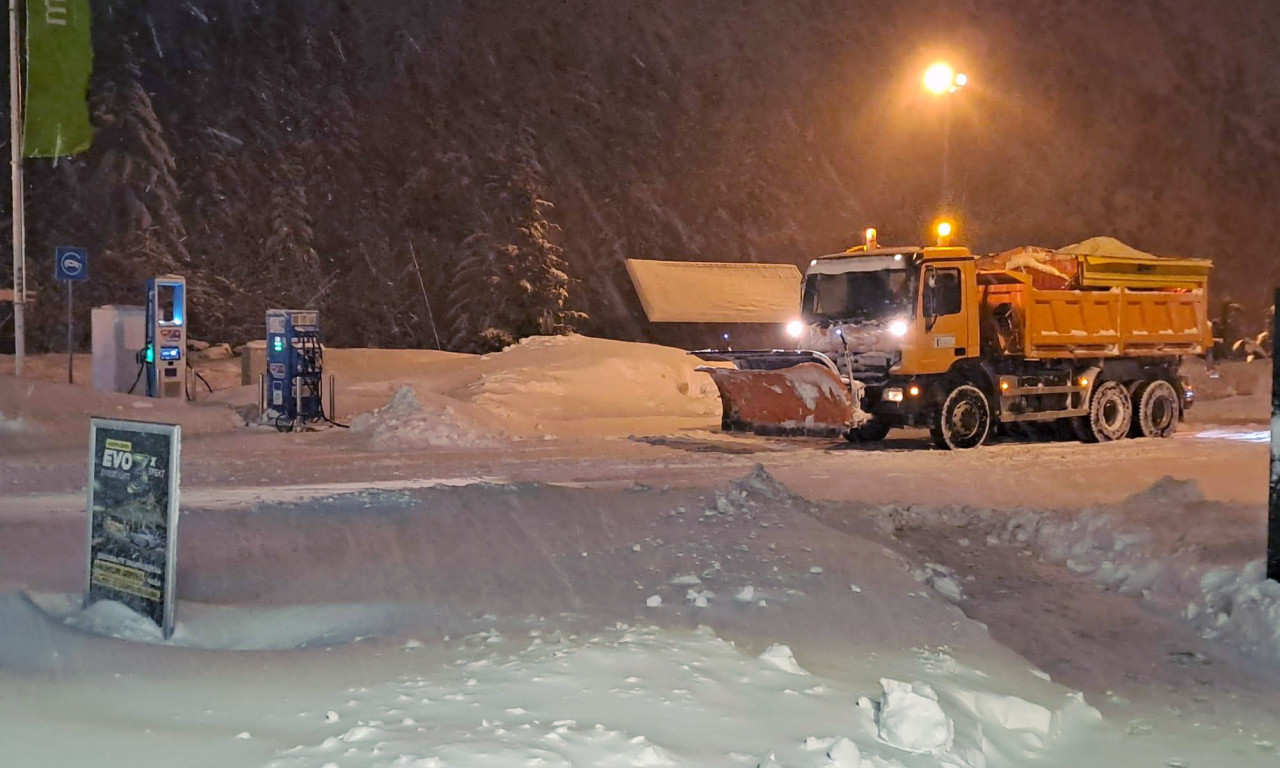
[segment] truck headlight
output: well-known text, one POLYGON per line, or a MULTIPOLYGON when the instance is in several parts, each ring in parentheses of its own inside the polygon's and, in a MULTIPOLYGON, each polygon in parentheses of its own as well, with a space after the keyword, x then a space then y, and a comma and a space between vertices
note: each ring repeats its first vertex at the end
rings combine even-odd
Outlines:
POLYGON ((907 334, 909 327, 906 321, 902 320, 896 320, 889 323, 888 330, 891 335, 897 337, 903 337, 907 334))
POLYGON ((904 394, 902 388, 886 388, 883 393, 883 399, 887 402, 902 402, 904 398, 904 394))
POLYGON ((799 338, 804 332, 805 326, 800 320, 793 320, 786 325, 786 333, 793 338, 799 338))

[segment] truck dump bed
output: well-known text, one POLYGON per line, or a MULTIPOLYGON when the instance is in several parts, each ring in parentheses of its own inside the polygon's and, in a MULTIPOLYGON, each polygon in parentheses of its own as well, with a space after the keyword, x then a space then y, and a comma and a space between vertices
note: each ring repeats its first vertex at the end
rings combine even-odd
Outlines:
POLYGON ((1125 357, 1203 355, 1213 343, 1208 317, 1206 285, 1210 264, 1209 260, 1165 258, 1142 253, 1072 252, 1033 248, 1022 248, 978 259, 982 332, 986 351, 1029 358, 1125 357))

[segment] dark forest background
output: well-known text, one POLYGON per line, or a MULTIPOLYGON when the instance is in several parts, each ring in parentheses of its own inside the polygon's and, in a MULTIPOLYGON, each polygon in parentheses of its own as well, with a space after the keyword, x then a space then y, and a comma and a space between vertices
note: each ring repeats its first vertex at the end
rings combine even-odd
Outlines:
MULTIPOLYGON (((92 282, 80 291, 82 337, 90 304, 138 302, 145 277, 173 270, 193 284, 193 336, 219 342, 260 337, 267 306, 318 307, 331 344, 491 350, 528 334, 564 331, 683 344, 708 340, 713 330, 647 324, 622 266, 626 257, 803 262, 851 243, 864 226, 876 225, 885 243, 919 243, 939 208, 944 101, 923 94, 918 77, 934 57, 951 59, 972 75, 971 85, 951 100, 952 185, 962 242, 983 251, 1028 244, 1059 246, 1103 233, 1156 253, 1214 257, 1216 299, 1233 298, 1258 315, 1280 273, 1280 3, 1264 0, 1205 3, 1198 0, 635 0, 94 0, 95 73, 90 93, 96 131, 93 150, 77 158, 28 163, 28 279, 39 295, 28 330, 35 348, 60 348, 63 307, 51 274, 54 245, 81 244, 93 251, 92 282)), ((8 214, 5 210, 0 278, 9 281, 8 214)))

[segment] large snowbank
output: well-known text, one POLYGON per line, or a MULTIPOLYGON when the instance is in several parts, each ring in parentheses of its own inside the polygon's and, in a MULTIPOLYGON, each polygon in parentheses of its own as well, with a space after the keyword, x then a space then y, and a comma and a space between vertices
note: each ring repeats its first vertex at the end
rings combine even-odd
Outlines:
POLYGON ((476 364, 476 377, 455 394, 500 414, 563 422, 593 419, 649 418, 666 416, 703 417, 719 416, 718 396, 710 377, 694 370, 703 363, 681 350, 656 345, 614 341, 573 335, 529 338, 501 352, 484 356, 476 364))

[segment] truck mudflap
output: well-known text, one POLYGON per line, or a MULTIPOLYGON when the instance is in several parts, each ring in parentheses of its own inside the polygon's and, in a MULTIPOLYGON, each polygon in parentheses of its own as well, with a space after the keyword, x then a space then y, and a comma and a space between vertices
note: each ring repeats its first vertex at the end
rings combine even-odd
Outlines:
POLYGON ((818 352, 767 351, 723 352, 709 351, 692 353, 704 360, 734 362, 735 369, 706 366, 697 368, 709 374, 717 386, 722 404, 722 429, 726 431, 748 431, 764 435, 795 435, 832 436, 843 435, 868 420, 869 416, 861 410, 861 382, 851 383, 841 377, 831 359, 818 352))

